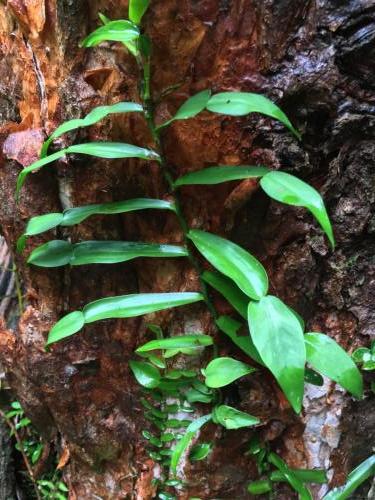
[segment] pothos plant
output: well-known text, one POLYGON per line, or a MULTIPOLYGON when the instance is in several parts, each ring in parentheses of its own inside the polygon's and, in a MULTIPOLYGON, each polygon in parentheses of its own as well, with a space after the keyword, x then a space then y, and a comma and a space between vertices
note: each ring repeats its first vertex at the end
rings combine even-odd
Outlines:
MULTIPOLYGON (((300 135, 283 111, 265 96, 246 92, 223 92, 212 94, 210 90, 204 90, 186 100, 171 119, 161 124, 155 122, 150 80, 151 41, 141 28, 141 20, 149 5, 150 0, 129 0, 129 19, 112 21, 100 14, 102 25, 82 42, 83 47, 93 47, 105 42, 121 42, 136 59, 140 72, 139 103, 121 102, 95 108, 85 118, 69 120, 58 127, 43 145, 40 159, 22 170, 18 178, 16 192, 18 196, 28 174, 47 166, 69 154, 80 154, 109 159, 137 158, 158 164, 168 187, 168 200, 141 198, 71 208, 61 213, 50 213, 33 217, 18 242, 18 251, 23 251, 27 238, 61 226, 73 226, 96 214, 106 215, 145 210, 166 210, 174 213, 184 237, 184 244, 176 245, 121 241, 86 241, 74 243, 68 240, 52 240, 31 252, 27 263, 42 267, 75 266, 93 264, 113 264, 137 258, 187 258, 199 276, 200 289, 191 292, 145 293, 102 298, 88 304, 82 310, 69 313, 54 325, 49 334, 47 346, 80 332, 87 324, 111 318, 128 318, 203 301, 211 313, 218 329, 231 339, 249 358, 251 365, 232 358, 217 356, 214 349, 213 359, 202 372, 167 368, 168 359, 176 354, 191 355, 213 344, 212 338, 200 331, 166 339, 156 327, 157 338, 136 350, 144 359, 131 361, 130 368, 148 395, 141 402, 147 408, 146 416, 159 428, 161 435, 157 437, 146 430, 142 433, 155 449, 149 455, 168 469, 173 475, 163 481, 166 486, 180 487, 181 483, 175 477, 181 457, 185 455, 199 429, 210 421, 229 429, 261 425, 259 419, 222 403, 218 390, 255 370, 254 366, 270 370, 296 414, 301 411, 305 382, 323 385, 323 375, 338 383, 358 399, 363 395, 362 379, 359 371, 349 355, 330 336, 317 332, 306 332, 303 320, 294 310, 277 297, 269 294, 268 276, 261 262, 243 248, 229 240, 198 227, 189 227, 180 198, 180 190, 190 185, 212 185, 251 178, 258 179, 260 186, 268 196, 279 202, 308 209, 316 218, 334 248, 334 237, 330 221, 321 196, 313 187, 290 174, 258 165, 216 166, 192 172, 175 179, 163 153, 162 138, 174 121, 187 120, 203 111, 232 116, 245 116, 251 113, 258 113, 279 121, 300 141, 300 135), (98 142, 75 144, 50 154, 50 147, 55 139, 76 129, 90 126, 111 115, 121 113, 142 113, 155 144, 152 149, 124 143, 98 142), (210 298, 210 287, 221 293, 233 307, 233 315, 219 316, 210 298), (195 412, 196 402, 209 404, 212 410, 198 418, 178 418, 183 411, 188 415, 195 412), (208 261, 213 269, 203 271, 198 254, 208 261), (248 332, 245 336, 238 332, 245 326, 248 332)), ((301 498, 312 498, 301 476, 291 470, 276 455, 261 453, 278 469, 277 477, 290 483, 299 493, 301 498)), ((190 455, 192 460, 207 457, 211 444, 194 449, 190 455)), ((175 498, 169 492, 159 491, 159 498, 175 498)))

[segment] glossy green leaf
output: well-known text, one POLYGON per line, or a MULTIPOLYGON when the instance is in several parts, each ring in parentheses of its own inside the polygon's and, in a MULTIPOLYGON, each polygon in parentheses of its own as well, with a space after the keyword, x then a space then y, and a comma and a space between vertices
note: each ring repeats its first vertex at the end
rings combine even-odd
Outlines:
POLYGON ((110 21, 111 23, 111 19, 110 19, 102 13, 98 13, 98 16, 103 25, 105 25, 109 23, 110 21))
POLYGON ((293 126, 288 118, 282 110, 270 100, 263 95, 245 92, 224 92, 213 95, 210 99, 207 106, 207 109, 212 112, 235 116, 243 116, 252 113, 259 113, 274 118, 282 123, 295 135, 300 139, 300 134, 293 126))
POLYGON ((244 249, 230 241, 210 233, 199 230, 192 230, 187 234, 202 255, 218 270, 225 275, 233 280, 242 291, 251 298, 258 300, 266 294, 268 289, 268 278, 265 269, 259 261, 244 249))
POLYGON ((314 215, 325 232, 333 248, 335 244, 332 227, 322 198, 318 191, 303 181, 285 172, 273 171, 264 176, 260 182, 263 189, 270 197, 278 201, 289 205, 305 207, 314 215))
POLYGON ((129 3, 129 18, 132 22, 136 24, 140 24, 141 20, 148 8, 150 3, 150 0, 130 0, 129 3))
POLYGON ((249 335, 243 336, 238 335, 237 332, 243 325, 235 320, 228 316, 220 316, 216 321, 218 328, 223 332, 231 339, 233 343, 260 365, 265 366, 250 336, 249 335))
MULTIPOLYGON (((304 483, 324 484, 328 482, 326 474, 324 470, 314 469, 311 470, 307 469, 289 469, 298 479, 304 483)), ((271 481, 278 482, 282 482, 287 481, 284 474, 279 470, 272 472, 270 476, 271 481)))
POLYGON ((126 143, 104 142, 92 142, 92 143, 73 145, 37 161, 22 170, 19 175, 17 180, 16 195, 18 196, 19 192, 23 185, 28 174, 38 170, 47 165, 61 158, 67 154, 76 153, 94 156, 101 158, 113 159, 128 158, 139 158, 152 161, 160 161, 160 157, 156 152, 126 143))
POLYGON ((204 271, 202 275, 202 279, 225 297, 225 298, 235 309, 244 319, 247 319, 247 311, 249 299, 237 286, 233 281, 221 274, 217 272, 208 271, 204 271))
POLYGON ((65 316, 58 322, 54 326, 49 332, 48 341, 48 345, 59 341, 76 333, 82 329, 85 322, 83 314, 81 311, 75 311, 65 316))
POLYGON ((201 443, 203 444, 198 444, 192 447, 189 456, 190 461, 194 462, 195 461, 200 461, 206 459, 212 450, 212 443, 201 443))
POLYGON ((17 251, 21 253, 24 249, 26 243, 27 237, 31 236, 36 235, 49 230, 58 226, 62 222, 63 218, 63 214, 59 213, 51 213, 43 215, 34 217, 30 219, 28 223, 24 234, 18 239, 17 244, 17 251))
POLYGON ((322 376, 318 373, 311 369, 307 368, 305 370, 305 374, 304 378, 305 382, 318 386, 323 386, 324 384, 324 380, 322 376))
POLYGON ((174 186, 177 187, 184 185, 213 185, 231 181, 252 178, 260 178, 269 172, 268 168, 260 166, 218 166, 216 167, 212 167, 189 173, 181 177, 175 181, 174 186))
POLYGON ((211 90, 205 90, 198 93, 186 100, 176 113, 173 118, 172 118, 158 127, 159 130, 167 126, 176 120, 183 120, 188 119, 194 117, 198 114, 205 109, 211 95, 211 90))
POLYGON ((166 245, 132 242, 110 241, 87 241, 80 243, 74 244, 61 240, 57 240, 47 243, 35 249, 31 254, 27 263, 42 267, 56 267, 69 264, 73 266, 93 264, 113 264, 127 261, 133 259, 143 257, 155 258, 176 257, 184 257, 188 255, 186 249, 180 246, 166 245))
POLYGON ((208 346, 213 344, 213 340, 210 336, 204 335, 183 335, 164 339, 153 340, 143 345, 136 350, 137 353, 141 353, 155 350, 160 349, 171 349, 190 348, 194 348, 202 346, 208 346))
POLYGON ((278 468, 281 473, 285 476, 285 480, 291 485, 293 489, 298 492, 300 500, 313 500, 311 493, 308 489, 303 483, 301 479, 295 474, 279 456, 272 452, 268 456, 268 461, 278 468))
POLYGON ((211 420, 212 416, 208 414, 197 419, 191 422, 189 426, 187 427, 186 432, 183 436, 177 443, 173 450, 173 453, 171 457, 171 465, 170 465, 172 472, 176 473, 177 467, 180 460, 182 456, 189 446, 192 440, 197 433, 202 427, 204 425, 211 420))
POLYGON ((306 359, 306 351, 303 333, 300 323, 296 317, 282 301, 272 296, 263 297, 259 302, 250 302, 248 312, 249 326, 252 339, 263 361, 276 378, 293 408, 297 413, 301 410, 304 386, 304 375, 306 359))
POLYGON ((81 46, 87 48, 96 46, 101 43, 107 41, 116 41, 124 43, 135 40, 139 37, 140 33, 139 28, 135 24, 130 21, 124 20, 117 20, 108 22, 91 33, 82 41, 81 46))
POLYGON ((242 377, 256 371, 253 367, 229 357, 221 357, 213 360, 208 364, 205 370, 205 384, 211 388, 218 388, 223 387, 242 377))
MULTIPOLYGON (((110 297, 98 300, 88 304, 83 310, 83 315, 85 324, 105 319, 116 318, 126 318, 138 316, 158 311, 189 304, 203 300, 202 294, 193 292, 187 292, 185 293, 164 293, 158 294, 148 293, 110 297)), ((75 333, 83 327, 83 323, 79 329, 73 331, 69 326, 69 318, 71 314, 62 318, 53 328, 50 333, 48 340, 48 344, 55 342, 75 333), (56 338, 55 331, 59 332, 58 338, 56 338)))
POLYGON ((230 430, 234 429, 238 429, 243 427, 247 427, 256 425, 260 423, 259 419, 253 416, 248 414, 226 405, 222 405, 215 407, 212 417, 214 422, 219 424, 230 430))
POLYGON ((98 300, 87 305, 83 311, 86 323, 90 323, 99 320, 113 318, 125 318, 138 316, 158 311, 193 303, 199 301, 203 300, 203 296, 199 293, 191 292, 185 293, 161 293, 137 294, 106 298, 98 300))
POLYGON ((100 106, 95 108, 83 118, 69 120, 60 125, 43 144, 41 152, 41 158, 43 158, 47 155, 49 146, 54 140, 67 133, 76 129, 91 126, 102 120, 112 114, 135 112, 143 112, 143 107, 139 104, 131 102, 120 102, 112 105, 100 106))
POLYGON ((363 382, 361 374, 351 357, 332 339, 328 336, 320 333, 307 333, 305 336, 307 360, 310 365, 319 372, 336 382, 356 397, 360 399, 363 395, 363 382))
POLYGON ((146 388, 151 389, 156 388, 159 384, 161 377, 159 370, 151 364, 146 362, 142 362, 130 360, 129 364, 131 369, 135 377, 139 384, 146 388))
POLYGON ((365 481, 375 475, 375 455, 371 455, 370 457, 363 462, 357 467, 349 474, 347 482, 342 486, 335 488, 327 494, 324 498, 324 500, 345 500, 351 497, 352 493, 365 481))
POLYGON ((247 488, 247 491, 252 495, 262 495, 266 493, 268 493, 272 491, 272 484, 267 478, 266 480, 262 480, 254 481, 249 484, 247 488))

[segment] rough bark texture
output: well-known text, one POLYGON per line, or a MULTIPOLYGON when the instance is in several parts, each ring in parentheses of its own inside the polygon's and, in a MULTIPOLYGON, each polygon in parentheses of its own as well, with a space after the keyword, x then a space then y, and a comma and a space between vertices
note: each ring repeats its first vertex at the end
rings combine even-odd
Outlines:
MULTIPOLYGON (((255 115, 242 120, 204 113, 192 120, 174 124, 163 138, 167 159, 176 175, 214 164, 263 164, 289 171, 309 181, 324 194, 339 244, 333 253, 309 214, 301 210, 272 203, 249 182, 210 188, 186 188, 183 192, 184 212, 192 225, 227 235, 256 254, 268 269, 273 291, 306 317, 310 330, 328 333, 349 350, 368 341, 375 327, 375 287, 374 270, 375 194, 374 133, 375 5, 373 0, 153 0, 144 25, 154 44, 153 87, 158 122, 169 118, 186 97, 204 88, 262 92, 277 101, 304 135, 300 144, 279 125, 255 115), (161 99, 171 86, 179 87, 161 99)), ((195 290, 198 285, 193 271, 180 261, 143 261, 125 265, 49 270, 27 268, 20 257, 16 259, 25 284, 27 306, 17 328, 0 331, 0 358, 30 418, 46 439, 55 439, 70 452, 70 461, 64 472, 73 499, 151 498, 152 463, 146 456, 140 432, 144 425, 136 387, 127 363, 135 347, 145 338, 145 320, 110 321, 87 327, 84 333, 45 352, 44 343, 48 330, 60 315, 99 297, 139 291, 195 290)), ((30 177, 17 207, 14 200, 15 180, 21 166, 36 160, 44 135, 66 118, 82 115, 96 105, 120 100, 137 100, 136 65, 119 45, 83 51, 77 44, 95 26, 98 9, 113 19, 126 16, 127 0, 9 0, 0 4, 0 106, 2 151, 0 177, 0 225, 12 250, 29 216, 86 204, 142 196, 165 197, 169 196, 156 166, 132 160, 108 162, 82 157, 67 160, 30 177)), ((339 484, 352 467, 371 454, 375 431, 373 397, 357 403, 328 382, 323 389, 307 389, 303 418, 295 417, 270 376, 262 373, 238 384, 235 391, 227 394, 228 400, 264 420, 263 435, 291 466, 328 468, 332 485, 339 484)), ((216 446, 209 460, 185 468, 189 497, 247 499, 246 483, 257 475, 254 463, 245 454, 249 431, 225 433, 211 428, 206 433, 216 446)), ((69 231, 58 231, 56 236, 83 239, 116 239, 179 242, 182 237, 172 215, 144 213, 119 217, 95 217, 69 231)), ((152 145, 144 123, 136 116, 117 117, 81 133, 75 139, 110 139, 152 145)), ((216 335, 204 306, 194 306, 148 318, 173 332, 199 329, 216 335)), ((220 352, 241 355, 221 338, 220 352)), ((52 236, 48 235, 30 241, 28 250, 52 236)), ((216 296, 216 307, 223 312, 228 307, 216 296)), ((293 498, 293 493, 280 491, 279 498, 293 498)), ((321 498, 325 487, 316 489, 314 497, 321 498)))

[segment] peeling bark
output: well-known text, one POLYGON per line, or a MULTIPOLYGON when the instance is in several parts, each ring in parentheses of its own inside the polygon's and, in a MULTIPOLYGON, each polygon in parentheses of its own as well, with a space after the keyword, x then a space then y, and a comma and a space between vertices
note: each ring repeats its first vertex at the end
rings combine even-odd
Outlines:
MULTIPOLYGON (((374 93, 375 29, 373 0, 262 0, 200 1, 154 0, 144 26, 154 43, 153 88, 158 122, 169 118, 186 97, 204 88, 261 92, 277 101, 304 135, 299 144, 281 126, 258 116, 227 118, 205 113, 187 122, 176 123, 162 137, 168 161, 176 175, 214 164, 261 164, 289 171, 309 181, 324 194, 333 221, 338 245, 333 254, 319 230, 305 211, 272 203, 249 182, 211 187, 183 188, 183 206, 190 223, 232 238, 258 256, 269 272, 273 291, 307 318, 309 330, 327 332, 349 350, 368 341, 375 328, 374 297, 375 166, 374 162, 375 98, 374 93)), ((152 463, 146 456, 140 432, 144 425, 137 388, 127 366, 133 351, 146 337, 144 319, 110 321, 85 328, 85 332, 44 352, 44 343, 48 330, 60 315, 101 297, 138 291, 189 291, 197 288, 197 278, 186 263, 141 260, 124 265, 50 270, 28 268, 19 256, 15 256, 26 289, 27 307, 16 328, 10 325, 0 331, 0 359, 28 415, 47 440, 62 436, 72 456, 65 472, 72 498, 89 499, 151 498, 152 463)), ((0 5, 0 139, 2 143, 0 162, 0 225, 12 251, 28 217, 72 206, 144 196, 163 197, 169 196, 156 166, 133 160, 108 162, 74 156, 30 177, 17 207, 14 200, 15 180, 21 166, 33 162, 45 135, 66 118, 81 116, 98 104, 137 99, 136 65, 117 44, 84 51, 77 44, 95 26, 98 9, 113 19, 127 15, 127 1, 10 0, 0 5)), ((373 396, 358 404, 327 382, 322 390, 307 389, 303 418, 294 416, 271 376, 263 373, 239 383, 226 397, 242 409, 258 416, 264 421, 263 435, 294 467, 313 466, 329 469, 333 485, 342 482, 349 469, 371 453, 373 428, 373 396)), ((247 499, 246 483, 257 475, 255 465, 244 453, 251 431, 226 432, 208 428, 204 437, 215 441, 215 450, 208 461, 185 467, 189 497, 247 499)), ((182 237, 171 214, 143 214, 92 218, 72 230, 58 229, 54 236, 87 239, 120 239, 178 243, 182 237)), ((112 119, 60 141, 110 139, 153 145, 141 118, 129 115, 112 119)), ((174 332, 195 328, 216 335, 207 312, 197 305, 147 318, 174 332)), ((220 352, 242 356, 221 338, 220 352)), ((42 235, 29 241, 28 251, 52 236, 42 235)), ((213 296, 220 311, 227 307, 219 296, 213 296)), ((281 490, 278 498, 292 498, 292 492, 281 490)), ((315 498, 321 498, 324 488, 315 490, 315 498)))

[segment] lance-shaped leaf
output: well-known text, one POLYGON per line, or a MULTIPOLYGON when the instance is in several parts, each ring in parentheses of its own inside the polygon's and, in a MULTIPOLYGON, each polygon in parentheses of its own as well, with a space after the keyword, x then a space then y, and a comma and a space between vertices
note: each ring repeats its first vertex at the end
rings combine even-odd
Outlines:
POLYGON ((147 160, 161 161, 159 155, 154 151, 124 143, 106 142, 92 142, 92 143, 73 145, 37 161, 22 170, 19 175, 17 180, 16 195, 18 196, 19 192, 23 185, 28 174, 41 168, 57 160, 70 153, 76 153, 110 159, 129 158, 139 158, 147 160))
POLYGON ((176 113, 173 118, 172 118, 158 127, 159 130, 169 125, 176 120, 183 120, 188 119, 194 117, 198 114, 205 109, 211 95, 211 90, 205 90, 198 93, 186 100, 176 113))
POLYGON ((259 113, 274 118, 282 123, 295 135, 300 138, 299 132, 295 129, 286 115, 281 109, 265 96, 259 94, 243 92, 224 92, 213 95, 208 102, 207 109, 212 112, 235 116, 243 116, 252 113, 259 113))
POLYGON ((62 339, 66 337, 70 336, 76 333, 82 329, 85 323, 84 317, 82 311, 75 311, 65 316, 58 322, 54 326, 49 333, 47 345, 57 342, 62 339))
POLYGON ((134 23, 138 25, 139 25, 143 17, 149 6, 150 2, 150 0, 130 0, 129 3, 129 19, 134 23))
POLYGON ((159 370, 151 364, 146 362, 142 362, 130 360, 129 364, 131 369, 135 377, 139 384, 146 388, 151 389, 155 388, 160 384, 161 376, 159 370))
POLYGON ((235 309, 244 319, 247 319, 247 311, 249 300, 248 296, 243 293, 233 281, 228 278, 217 272, 208 271, 204 271, 202 275, 202 279, 225 297, 225 298, 235 309))
POLYGON ((133 259, 143 257, 153 257, 157 258, 170 257, 184 257, 188 255, 187 250, 183 247, 171 245, 163 245, 147 243, 112 241, 90 241, 74 244, 61 240, 57 240, 47 243, 35 249, 31 254, 27 263, 42 267, 57 267, 69 264, 73 266, 93 264, 113 264, 127 261, 133 259))
POLYGON ((213 418, 210 414, 199 418, 193 421, 186 429, 185 433, 181 439, 177 443, 175 447, 171 456, 171 463, 170 467, 173 472, 176 473, 177 467, 180 460, 182 456, 189 446, 194 437, 201 428, 208 422, 213 418))
POLYGON ((155 350, 166 349, 172 349, 195 348, 204 346, 209 346, 213 344, 213 340, 210 336, 197 334, 198 335, 183 335, 170 338, 160 339, 153 340, 143 345, 136 350, 137 353, 142 353, 151 351, 155 350))
POLYGON ((115 21, 111 21, 100 27, 86 37, 81 43, 82 47, 93 47, 105 41, 115 41, 125 43, 135 40, 139 37, 140 33, 139 28, 135 24, 130 21, 124 20, 117 20, 115 21))
POLYGON ((120 102, 115 104, 106 106, 100 106, 93 109, 86 117, 67 121, 60 125, 43 144, 41 152, 41 158, 43 158, 47 155, 48 149, 52 141, 65 134, 73 130, 80 128, 91 126, 112 114, 126 113, 131 112, 142 112, 143 108, 140 104, 129 102, 120 102))
POLYGON ((342 486, 333 489, 325 496, 323 500, 345 500, 351 497, 352 493, 365 481, 375 475, 375 453, 367 459, 354 469, 349 475, 346 483, 342 486))
POLYGON ((213 185, 231 181, 253 178, 259 178, 267 174, 270 170, 265 167, 259 166, 219 166, 215 167, 212 167, 189 173, 181 177, 175 181, 174 186, 177 187, 185 185, 213 185))
POLYGON ((239 246, 230 241, 210 233, 199 230, 191 230, 188 235, 202 255, 218 270, 225 275, 233 280, 242 291, 252 299, 257 300, 266 295, 268 288, 268 278, 265 269, 259 261, 249 253, 239 246))
POLYGON ((333 248, 335 244, 332 227, 322 198, 318 191, 303 181, 285 172, 273 171, 264 176, 260 182, 262 188, 270 197, 280 202, 290 205, 304 207, 311 211, 316 218, 328 237, 333 248))
POLYGON ((303 482, 287 465, 279 456, 272 452, 268 456, 268 461, 274 465, 284 476, 286 481, 291 485, 293 489, 298 492, 300 500, 313 500, 311 493, 306 487, 303 482))
POLYGON ((253 302, 249 304, 248 314, 250 333, 255 346, 265 364, 274 375, 294 410, 298 413, 301 409, 304 386, 304 372, 306 360, 306 352, 303 331, 297 318, 281 300, 272 296, 263 297, 259 302, 253 302))
POLYGON ((52 213, 34 217, 28 222, 25 233, 18 239, 17 248, 19 252, 23 251, 27 237, 37 235, 49 230, 58 226, 72 226, 80 223, 93 215, 108 215, 117 214, 147 209, 158 209, 175 211, 175 206, 172 202, 156 199, 139 198, 130 200, 90 205, 68 209, 61 213, 52 213))
POLYGON ((320 373, 330 378, 358 398, 363 397, 363 382, 361 374, 351 357, 330 337, 321 333, 306 333, 305 337, 307 360, 310 365, 320 373))
MULTIPOLYGON (((71 318, 81 318, 83 314, 84 324, 91 323, 100 320, 114 318, 126 318, 145 315, 154 312, 193 303, 204 300, 202 294, 194 292, 187 292, 185 293, 163 293, 159 294, 149 293, 110 297, 92 302, 86 306, 81 313, 78 310, 73 317, 73 313, 62 318, 50 331, 48 339, 48 344, 61 340, 77 332, 76 323, 74 328, 71 327, 71 318)), ((81 328, 84 326, 81 321, 81 328)))
POLYGON ((230 430, 237 429, 244 427, 254 426, 260 423, 259 419, 251 415, 238 410, 232 407, 225 405, 221 405, 216 407, 215 408, 212 417, 214 422, 219 424, 230 430))
POLYGON ((212 388, 219 388, 228 385, 238 379, 255 371, 256 369, 244 363, 229 357, 221 357, 213 360, 209 363, 204 371, 206 386, 212 388))

